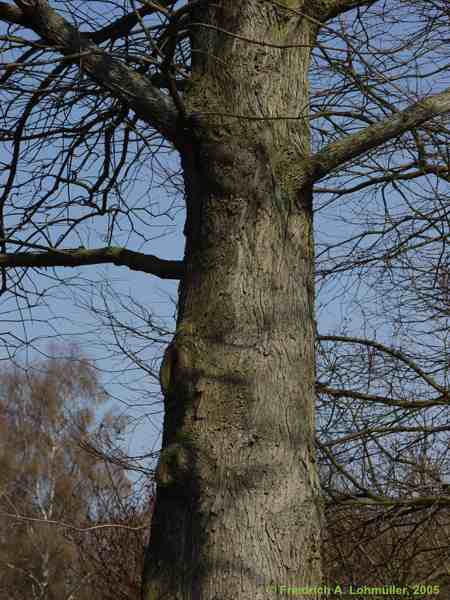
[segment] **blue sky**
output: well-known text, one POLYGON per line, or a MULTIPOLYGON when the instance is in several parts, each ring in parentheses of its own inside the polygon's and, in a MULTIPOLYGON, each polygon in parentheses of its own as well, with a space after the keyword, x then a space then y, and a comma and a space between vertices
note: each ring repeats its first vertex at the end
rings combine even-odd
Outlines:
MULTIPOLYGON (((16 345, 12 335, 16 336, 17 354, 14 358, 23 362, 44 351, 50 342, 78 342, 81 348, 102 370, 104 383, 114 400, 117 409, 141 418, 139 426, 130 438, 132 451, 138 453, 157 445, 161 420, 161 409, 157 382, 140 370, 130 370, 124 356, 114 348, 114 337, 102 321, 102 314, 95 316, 89 306, 94 305, 100 312, 103 307, 102 296, 108 300, 114 316, 125 321, 129 318, 139 332, 150 332, 145 323, 147 315, 134 306, 127 296, 132 296, 148 310, 160 317, 167 330, 172 327, 177 284, 134 272, 123 267, 104 266, 57 270, 65 284, 58 283, 53 279, 51 270, 33 278, 40 293, 44 289, 49 292, 32 311, 27 311, 25 301, 20 301, 21 312, 17 312, 16 299, 6 295, 0 299, 2 318, 0 342, 16 345), (124 307, 108 292, 112 288, 122 295, 124 307), (127 367, 126 388, 123 372, 127 367)), ((114 243, 169 259, 182 257, 184 240, 182 232, 184 218, 180 196, 173 187, 164 183, 164 170, 150 160, 150 152, 141 159, 148 162, 129 182, 120 182, 115 192, 118 199, 122 193, 139 212, 150 203, 154 217, 151 228, 143 222, 140 231, 131 234, 125 218, 114 236, 114 243), (161 171, 154 181, 151 170, 161 171)), ((320 332, 337 331, 345 324, 349 331, 360 333, 364 315, 371 309, 373 318, 365 333, 378 335, 378 339, 395 340, 394 326, 387 324, 382 305, 377 316, 375 288, 370 287, 374 279, 354 278, 345 275, 325 288, 319 300, 317 317, 320 332)), ((315 223, 317 241, 341 240, 360 230, 368 211, 383 208, 383 196, 372 191, 349 194, 317 214, 315 223)), ((81 238, 71 235, 64 247, 75 247, 81 244, 91 247, 105 246, 102 230, 107 223, 99 221, 95 224, 84 222, 81 238)), ((156 360, 162 350, 161 344, 155 350, 148 346, 148 340, 130 333, 130 341, 145 361, 156 369, 156 360)), ((94 161, 79 174, 85 183, 101 171, 102 163, 94 161)), ((176 154, 164 153, 161 162, 174 172, 177 168, 176 154)), ((377 77, 381 77, 383 50, 381 46, 379 56, 373 55, 373 67, 377 77)), ((394 45, 403 38, 398 23, 393 25, 389 33, 394 45)), ((378 156, 364 164, 368 177, 378 168, 378 156)), ((349 169, 345 182, 361 181, 365 175, 349 169)), ((373 35, 373 47, 387 42, 388 38, 373 35)), ((396 91, 379 82, 386 99, 396 91)), ((10 361, 11 356, 2 344, 0 358, 10 361)), ((43 168, 49 157, 41 153, 37 168, 43 168)), ((364 77, 364 65, 354 61, 355 69, 364 77)), ((402 84, 413 90, 413 80, 407 77, 402 84)), ((348 101, 358 107, 360 95, 355 95, 348 101)), ((429 64, 420 57, 420 69, 425 72, 429 64)), ((84 3, 71 3, 78 15, 84 3)), ((439 87, 445 77, 442 73, 434 78, 439 87)), ((98 4, 99 12, 107 3, 91 2, 90 9, 98 4)), ((4 147, 0 149, 0 160, 5 160, 7 151, 4 147)), ((391 192, 390 200, 392 206, 399 198, 391 192)), ((416 25, 404 23, 404 33, 416 25)), ((430 82, 422 80, 414 84, 426 87, 430 82)), ((357 21, 352 40, 358 40, 357 21)), ((373 110, 371 117, 379 114, 371 105, 366 110, 373 110)), ((327 102, 319 96, 318 107, 327 102)), ((42 184, 51 187, 51 177, 42 184)), ((336 185, 344 187, 344 180, 340 179, 336 185)), ((436 48, 436 62, 440 50, 436 48)), ((56 8, 63 5, 55 1, 56 8)), ((49 156, 54 149, 48 148, 49 156)))

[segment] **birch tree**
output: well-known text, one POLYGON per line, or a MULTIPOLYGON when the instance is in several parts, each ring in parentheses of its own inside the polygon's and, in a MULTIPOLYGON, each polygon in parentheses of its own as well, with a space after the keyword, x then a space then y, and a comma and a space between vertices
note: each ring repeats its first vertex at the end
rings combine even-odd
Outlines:
MULTIPOLYGON (((0 492, 0 588, 3 596, 14 599, 50 600, 54 598, 81 600, 90 596, 90 576, 78 577, 76 549, 70 538, 70 528, 84 523, 88 512, 99 512, 101 493, 112 495, 111 484, 98 458, 90 456, 79 448, 78 438, 92 435, 96 405, 105 400, 95 371, 76 349, 65 349, 65 358, 51 358, 37 362, 28 371, 15 367, 0 371, 0 461, 1 467, 0 492)), ((123 487, 130 482, 123 478, 116 477, 123 487)))

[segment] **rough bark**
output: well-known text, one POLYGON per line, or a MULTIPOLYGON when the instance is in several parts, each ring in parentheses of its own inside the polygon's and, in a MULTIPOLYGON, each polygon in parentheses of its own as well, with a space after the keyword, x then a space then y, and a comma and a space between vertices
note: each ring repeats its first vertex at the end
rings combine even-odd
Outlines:
MULTIPOLYGON (((39 252, 20 252, 12 254, 0 254, 0 267, 23 268, 74 267, 109 263, 119 266, 125 266, 131 269, 154 275, 163 279, 180 279, 185 268, 182 261, 160 259, 156 256, 132 251, 125 248, 109 246, 104 248, 92 249, 83 248, 58 250, 52 249, 39 252)), ((8 243, 12 243, 9 239, 8 243)))
POLYGON ((308 111, 307 73, 310 46, 316 33, 310 22, 268 3, 220 3, 194 12, 193 52, 194 62, 193 83, 186 96, 187 111, 198 116, 181 152, 187 193, 185 275, 181 283, 177 333, 164 358, 160 377, 166 395, 163 447, 157 472, 158 490, 144 580, 144 598, 247 600, 266 598, 268 585, 317 585, 321 583, 319 487, 314 458, 314 344, 312 216, 310 187, 299 188, 296 157, 308 155, 308 127, 303 117, 308 111), (275 117, 281 114, 299 114, 299 120, 258 121, 250 117, 275 117), (283 51, 275 45, 294 41, 302 47, 283 51), (272 49, 245 40, 274 42, 272 49), (216 30, 226 22, 229 34, 216 30))

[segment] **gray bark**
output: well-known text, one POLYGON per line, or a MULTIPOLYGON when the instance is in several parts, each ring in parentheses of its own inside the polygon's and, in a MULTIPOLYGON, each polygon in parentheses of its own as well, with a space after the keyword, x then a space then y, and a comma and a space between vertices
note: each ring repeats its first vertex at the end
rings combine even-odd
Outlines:
POLYGON ((307 157, 309 146, 306 119, 259 121, 245 117, 299 113, 307 115, 308 97, 306 74, 315 31, 310 21, 294 17, 268 3, 255 2, 218 4, 194 12, 193 56, 195 60, 192 86, 185 97, 187 112, 199 115, 181 151, 187 194, 185 276, 181 282, 177 333, 166 355, 160 376, 166 393, 163 447, 157 472, 158 490, 144 580, 144 598, 199 599, 266 599, 268 585, 317 585, 321 583, 319 486, 314 455, 314 311, 311 191, 308 185, 298 188, 298 157, 307 157), (295 41, 303 47, 284 50, 246 43, 245 39, 265 40, 276 45, 295 41), (215 30, 225 23, 231 35, 215 30))

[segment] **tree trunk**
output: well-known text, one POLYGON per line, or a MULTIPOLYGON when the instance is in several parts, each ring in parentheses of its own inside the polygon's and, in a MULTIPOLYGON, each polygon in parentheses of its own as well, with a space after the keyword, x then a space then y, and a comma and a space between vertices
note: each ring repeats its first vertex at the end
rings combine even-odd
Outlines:
POLYGON ((169 598, 173 600, 231 600, 266 599, 268 585, 308 586, 321 584, 319 487, 314 454, 314 309, 311 189, 302 185, 302 165, 309 153, 307 74, 310 50, 316 33, 312 22, 268 2, 227 0, 192 10, 193 75, 185 100, 187 114, 193 115, 180 148, 186 188, 186 272, 180 285, 177 333, 166 354, 160 371, 165 401, 163 447, 157 471, 158 490, 143 583, 144 599, 169 598), (247 40, 269 42, 270 47, 247 40), (284 44, 298 45, 281 50, 284 44))

